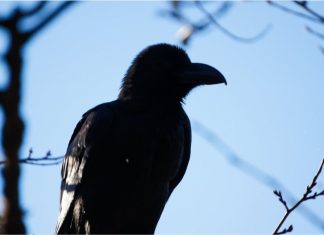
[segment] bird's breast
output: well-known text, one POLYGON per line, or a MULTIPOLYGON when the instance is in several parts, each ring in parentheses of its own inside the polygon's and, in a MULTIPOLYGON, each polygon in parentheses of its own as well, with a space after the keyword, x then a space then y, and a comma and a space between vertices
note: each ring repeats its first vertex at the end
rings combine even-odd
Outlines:
POLYGON ((114 161, 111 165, 118 169, 123 170, 115 175, 124 174, 119 177, 125 177, 130 181, 137 181, 143 184, 155 183, 157 181, 167 183, 176 175, 182 160, 184 137, 183 125, 172 123, 168 120, 164 120, 162 116, 158 117, 149 114, 126 115, 121 115, 114 119, 110 136, 114 137, 111 139, 107 139, 107 147, 110 153, 103 157, 107 161, 106 166, 109 162, 114 161))

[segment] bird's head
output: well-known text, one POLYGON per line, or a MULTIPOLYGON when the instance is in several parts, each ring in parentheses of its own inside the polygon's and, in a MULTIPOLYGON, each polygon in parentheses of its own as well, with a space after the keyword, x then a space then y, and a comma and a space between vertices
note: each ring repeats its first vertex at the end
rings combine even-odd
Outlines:
POLYGON ((129 68, 123 80, 119 97, 119 99, 130 100, 138 100, 146 102, 153 102, 182 101, 189 92, 194 88, 200 85, 208 85, 213 84, 226 83, 224 76, 216 69, 208 65, 200 63, 192 63, 184 50, 176 46, 165 44, 156 44, 148 47, 138 54, 129 68))

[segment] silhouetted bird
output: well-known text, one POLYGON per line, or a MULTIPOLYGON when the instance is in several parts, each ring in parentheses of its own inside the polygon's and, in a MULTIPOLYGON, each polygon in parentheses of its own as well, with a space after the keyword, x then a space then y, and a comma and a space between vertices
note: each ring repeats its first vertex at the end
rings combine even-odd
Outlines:
POLYGON ((227 83, 225 79, 221 73, 211 66, 199 63, 192 63, 183 49, 167 44, 158 44, 146 48, 137 56, 124 77, 120 93, 117 100, 99 105, 86 112, 76 127, 69 142, 62 168, 61 203, 56 233, 154 233, 158 221, 165 205, 172 192, 184 176, 190 156, 191 136, 190 122, 181 105, 183 99, 194 87, 205 84, 227 83))

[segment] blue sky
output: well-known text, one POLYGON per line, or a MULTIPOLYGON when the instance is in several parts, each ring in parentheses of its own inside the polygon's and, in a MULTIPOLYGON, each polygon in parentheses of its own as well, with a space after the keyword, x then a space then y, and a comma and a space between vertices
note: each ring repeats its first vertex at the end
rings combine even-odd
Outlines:
MULTIPOLYGON (((323 64, 324 56, 317 48, 322 42, 305 31, 304 27, 307 22, 273 8, 262 2, 236 3, 231 11, 220 22, 241 36, 253 35, 269 24, 273 25, 270 31, 262 40, 252 44, 244 44, 230 39, 212 27, 208 31, 196 37, 186 49, 192 61, 206 63, 216 67, 227 77, 228 85, 199 87, 187 97, 185 108, 191 120, 198 120, 213 131, 245 160, 278 178, 296 197, 301 196, 315 173, 324 154, 324 109, 324 69, 323 64)), ((161 42, 178 44, 175 33, 181 24, 160 17, 157 12, 168 5, 164 2, 84 2, 74 6, 54 22, 28 45, 25 51, 24 88, 22 109, 27 125, 21 156, 26 156, 30 147, 34 148, 34 156, 40 156, 50 149, 54 155, 63 155, 74 127, 84 112, 97 104, 115 99, 119 91, 120 82, 135 55, 148 45, 161 42)), ((192 155, 188 170, 183 180, 171 197, 163 213, 156 233, 193 233, 270 234, 279 222, 284 213, 284 209, 271 190, 231 166, 216 149, 193 131, 192 155)), ((58 214, 59 200, 60 166, 38 167, 24 165, 21 184, 23 206, 26 211, 25 219, 29 233, 53 233, 58 214)), ((319 234, 323 232, 296 212, 290 218, 287 225, 293 222, 296 233, 319 234)), ((307 206, 319 215, 324 210, 324 199, 307 202, 307 206)), ((0 82, 4 83, 5 69, 1 63, 0 82)), ((3 52, 5 42, 2 37, 0 41, 0 52, 3 52)), ((319 9, 324 10, 324 3, 313 3, 319 9)), ((323 176, 318 183, 324 189, 323 176)), ((13 3, 0 3, 9 8, 13 3)))

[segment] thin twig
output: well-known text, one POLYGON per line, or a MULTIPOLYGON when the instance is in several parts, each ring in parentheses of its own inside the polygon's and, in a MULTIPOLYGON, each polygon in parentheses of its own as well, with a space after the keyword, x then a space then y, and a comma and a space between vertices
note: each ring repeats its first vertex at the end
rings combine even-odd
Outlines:
POLYGON ((308 26, 305 27, 308 32, 323 40, 324 40, 324 34, 320 33, 321 32, 316 31, 308 26))
POLYGON ((319 22, 324 23, 324 16, 321 15, 312 9, 308 7, 307 1, 294 1, 294 3, 301 7, 303 9, 307 12, 312 15, 316 18, 317 18, 319 22))
POLYGON ((295 205, 290 208, 287 205, 285 201, 282 196, 280 190, 279 192, 275 190, 274 193, 278 198, 279 196, 279 201, 283 204, 286 210, 286 212, 282 219, 278 225, 273 233, 273 235, 284 234, 292 231, 294 226, 290 225, 288 229, 285 229, 281 231, 280 230, 282 226, 290 214, 300 205, 304 202, 311 199, 315 199, 320 196, 324 196, 324 190, 319 193, 317 192, 313 193, 315 194, 310 195, 317 184, 317 180, 323 168, 324 162, 324 157, 322 160, 319 168, 311 183, 306 187, 306 191, 305 192, 301 198, 295 205))
POLYGON ((324 47, 320 46, 319 47, 320 50, 323 54, 324 56, 324 47))
POLYGON ((287 205, 287 202, 283 199, 281 191, 274 190, 274 194, 278 196, 279 201, 283 204, 286 210, 288 211, 289 209, 287 205))
POLYGON ((245 37, 239 36, 230 31, 223 26, 206 10, 201 2, 202 1, 195 1, 197 8, 206 15, 213 24, 223 33, 229 37, 235 40, 247 43, 251 43, 256 41, 260 39, 268 32, 271 27, 270 25, 266 26, 262 31, 254 36, 250 37, 245 37))
MULTIPOLYGON (((198 20, 193 21, 190 19, 181 11, 182 7, 180 9, 179 4, 174 5, 174 2, 171 2, 172 6, 172 10, 165 10, 159 11, 160 15, 164 16, 168 16, 185 25, 178 30, 178 35, 180 39, 183 44, 187 44, 189 40, 193 35, 206 29, 212 24, 213 24, 205 14, 203 18, 198 20)), ((233 2, 224 1, 224 2, 210 13, 213 17, 218 19, 225 15, 232 7, 233 6, 233 2)))
MULTIPOLYGON (((266 186, 272 190, 275 188, 279 189, 285 193, 286 200, 291 204, 295 203, 298 199, 276 178, 260 169, 251 163, 245 160, 241 157, 229 146, 215 133, 201 123, 196 120, 193 120, 192 123, 193 130, 215 148, 230 164, 238 169, 248 176, 249 176, 263 185, 266 186)), ((322 231, 324 231, 324 220, 313 212, 313 211, 305 206, 298 209, 296 213, 299 213, 307 219, 311 223, 322 231)))
MULTIPOLYGON (((40 157, 36 158, 32 157, 33 151, 31 148, 28 155, 26 158, 19 159, 18 162, 22 164, 26 164, 42 166, 56 165, 61 163, 64 157, 64 156, 53 157, 50 151, 47 152, 45 156, 40 157)), ((7 161, 5 160, 1 161, 0 160, 0 165, 2 165, 6 164, 7 161)))
POLYGON ((324 23, 318 17, 314 15, 310 15, 297 11, 291 9, 282 5, 281 5, 276 1, 267 1, 269 5, 277 8, 281 10, 294 15, 311 21, 317 23, 324 23))

